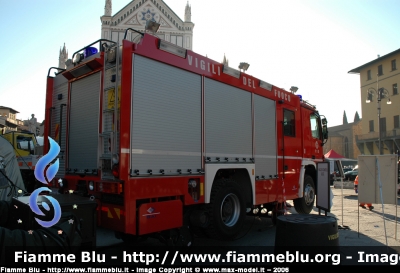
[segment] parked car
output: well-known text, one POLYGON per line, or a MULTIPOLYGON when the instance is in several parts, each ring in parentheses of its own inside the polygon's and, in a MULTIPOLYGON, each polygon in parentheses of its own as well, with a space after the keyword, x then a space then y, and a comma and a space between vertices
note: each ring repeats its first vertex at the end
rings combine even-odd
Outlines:
POLYGON ((343 170, 344 173, 349 171, 353 170, 353 168, 349 166, 345 166, 344 165, 343 170))
POLYGON ((352 170, 354 171, 349 171, 344 173, 344 178, 345 176, 344 180, 353 181, 355 180, 355 178, 358 174, 358 170, 352 170))

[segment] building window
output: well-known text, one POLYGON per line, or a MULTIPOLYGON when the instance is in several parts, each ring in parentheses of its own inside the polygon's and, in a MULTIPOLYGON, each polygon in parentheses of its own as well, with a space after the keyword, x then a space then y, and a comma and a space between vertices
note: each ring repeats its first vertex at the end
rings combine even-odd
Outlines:
POLYGON ((371 70, 368 70, 367 73, 367 80, 371 80, 371 70))
POLYGON ((295 137, 295 116, 294 112, 286 109, 284 109, 284 121, 283 125, 284 129, 284 135, 286 136, 290 136, 295 137))
POLYGON ((383 70, 382 65, 379 65, 378 68, 378 73, 379 77, 381 75, 383 75, 383 70))
POLYGON ((396 66, 396 60, 392 60, 391 63, 391 65, 392 71, 397 69, 396 66))
POLYGON ((397 116, 394 116, 394 128, 400 128, 399 115, 395 115, 397 116))
POLYGON ((374 101, 373 100, 373 94, 371 93, 367 93, 367 100, 370 102, 374 101))
POLYGON ((180 36, 171 35, 171 39, 170 42, 181 47, 183 47, 183 38, 184 37, 180 36))
POLYGON ((396 83, 392 85, 393 89, 393 95, 397 95, 398 93, 397 83, 396 83))
POLYGON ((374 122, 375 121, 371 120, 369 122, 369 132, 374 132, 374 122))

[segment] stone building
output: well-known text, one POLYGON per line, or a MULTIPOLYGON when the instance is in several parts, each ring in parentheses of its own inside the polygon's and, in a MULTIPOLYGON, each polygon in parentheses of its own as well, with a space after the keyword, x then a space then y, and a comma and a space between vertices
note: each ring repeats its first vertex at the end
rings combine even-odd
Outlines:
POLYGON ((4 106, 0 106, 0 130, 3 130, 3 132, 8 131, 17 131, 19 123, 16 117, 19 112, 15 110, 12 108, 4 106))
POLYGON ((127 4, 123 9, 112 15, 112 0, 106 0, 105 5, 104 14, 101 18, 102 25, 101 30, 101 38, 110 40, 121 43, 126 33, 126 39, 134 41, 141 35, 134 32, 125 32, 129 28, 144 32, 147 21, 153 21, 160 24, 160 28, 156 34, 157 37, 187 49, 192 50, 193 38, 193 33, 194 23, 191 22, 191 8, 187 2, 184 15, 184 20, 175 14, 163 0, 134 0, 127 4))
POLYGON ((21 120, 17 118, 18 111, 12 108, 4 106, 0 106, 0 133, 4 133, 8 131, 29 131, 34 133, 38 136, 42 136, 44 132, 44 122, 37 122, 34 114, 31 115, 31 119, 25 120, 21 120))
POLYGON ((329 136, 327 142, 324 146, 324 154, 332 149, 343 156, 347 158, 356 160, 361 153, 357 146, 356 140, 358 135, 362 133, 361 120, 357 112, 356 112, 353 123, 347 123, 347 117, 344 111, 343 120, 343 124, 341 125, 330 127, 328 129, 328 134, 329 136))
POLYGON ((397 64, 400 60, 400 48, 383 56, 379 56, 375 59, 369 62, 351 70, 348 73, 360 74, 360 84, 362 115, 362 131, 358 136, 356 140, 359 149, 361 153, 367 155, 400 153, 400 98, 398 88, 400 81, 400 71, 397 67, 397 64))
POLYGON ((59 62, 58 67, 61 68, 65 69, 66 67, 65 63, 68 59, 68 52, 66 48, 65 43, 64 44, 64 45, 62 49, 60 48, 59 58, 59 62))
MULTIPOLYGON (((191 7, 188 1, 184 9, 184 21, 165 3, 168 1, 158 0, 134 0, 129 2, 125 7, 113 14, 112 11, 112 0, 105 0, 104 14, 100 17, 101 23, 101 38, 110 40, 121 43, 126 33, 126 39, 136 42, 140 37, 139 33, 132 31, 125 31, 130 28, 141 32, 145 32, 145 28, 147 21, 153 21, 160 24, 160 28, 154 35, 164 40, 192 51, 193 47, 193 32, 194 24, 191 20, 191 7)), ((59 68, 66 68, 65 62, 68 60, 68 52, 65 47, 60 49, 59 62, 59 68)))

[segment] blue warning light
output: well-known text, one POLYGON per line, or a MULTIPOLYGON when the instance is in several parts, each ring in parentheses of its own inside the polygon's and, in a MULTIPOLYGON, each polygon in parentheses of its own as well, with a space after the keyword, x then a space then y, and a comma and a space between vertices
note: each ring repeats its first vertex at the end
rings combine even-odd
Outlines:
POLYGON ((87 47, 86 49, 85 47, 84 54, 84 58, 86 58, 95 54, 98 53, 98 49, 94 47, 87 47))

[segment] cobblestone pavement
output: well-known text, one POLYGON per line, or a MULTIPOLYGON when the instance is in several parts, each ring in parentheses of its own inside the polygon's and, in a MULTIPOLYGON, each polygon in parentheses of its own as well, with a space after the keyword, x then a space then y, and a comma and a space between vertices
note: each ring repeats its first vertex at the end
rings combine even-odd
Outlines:
MULTIPOLYGON (((400 246, 400 238, 398 210, 399 199, 397 205, 391 204, 373 204, 374 210, 365 209, 358 206, 358 196, 353 189, 331 188, 334 195, 332 208, 328 215, 336 218, 339 226, 346 226, 350 229, 339 229, 339 241, 341 246, 379 246, 383 245, 394 246, 400 246)), ((319 213, 314 210, 313 213, 319 213)))

